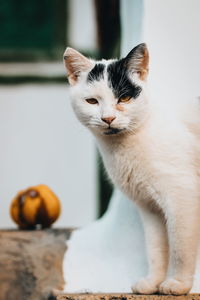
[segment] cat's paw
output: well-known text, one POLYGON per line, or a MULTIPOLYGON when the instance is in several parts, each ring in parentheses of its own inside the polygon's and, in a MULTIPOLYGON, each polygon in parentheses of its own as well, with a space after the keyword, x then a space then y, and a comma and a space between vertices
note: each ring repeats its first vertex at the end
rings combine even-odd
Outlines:
POLYGON ((140 280, 132 287, 132 292, 136 294, 154 294, 158 292, 158 289, 160 282, 158 282, 152 279, 147 277, 140 280))
POLYGON ((192 285, 191 281, 183 280, 177 280, 172 278, 168 278, 170 279, 167 279, 163 282, 160 284, 159 289, 159 293, 161 294, 165 294, 180 295, 187 294, 190 290, 192 286, 192 285))

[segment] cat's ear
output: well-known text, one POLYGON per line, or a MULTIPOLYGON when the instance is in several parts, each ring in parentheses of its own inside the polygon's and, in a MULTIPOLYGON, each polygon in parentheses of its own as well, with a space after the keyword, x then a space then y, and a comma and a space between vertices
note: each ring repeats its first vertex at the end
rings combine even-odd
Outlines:
POLYGON ((74 49, 69 47, 65 49, 64 56, 64 62, 67 72, 67 74, 70 85, 72 85, 76 84, 81 73, 82 72, 86 71, 90 71, 93 67, 94 66, 93 62, 77 51, 74 49))
POLYGON ((145 43, 141 43, 143 44, 140 44, 131 50, 127 56, 125 58, 125 64, 128 69, 133 73, 136 73, 140 76, 138 77, 142 80, 145 80, 148 74, 149 60, 149 55, 147 47, 145 43))

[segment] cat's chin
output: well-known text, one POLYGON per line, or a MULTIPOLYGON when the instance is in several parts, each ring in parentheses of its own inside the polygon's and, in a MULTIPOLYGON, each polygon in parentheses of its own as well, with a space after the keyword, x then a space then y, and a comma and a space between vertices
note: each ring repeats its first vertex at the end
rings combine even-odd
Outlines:
POLYGON ((124 131, 126 129, 122 128, 124 129, 112 128, 107 128, 109 129, 105 129, 107 130, 102 133, 105 135, 116 135, 124 131))

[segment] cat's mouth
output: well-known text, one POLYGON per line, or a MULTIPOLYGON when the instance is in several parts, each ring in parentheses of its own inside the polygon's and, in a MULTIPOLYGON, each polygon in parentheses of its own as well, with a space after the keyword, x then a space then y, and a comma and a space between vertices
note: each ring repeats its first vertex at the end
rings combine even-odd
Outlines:
POLYGON ((109 128, 106 129, 106 131, 102 132, 106 135, 112 135, 117 134, 123 131, 125 129, 121 129, 109 127, 109 128))

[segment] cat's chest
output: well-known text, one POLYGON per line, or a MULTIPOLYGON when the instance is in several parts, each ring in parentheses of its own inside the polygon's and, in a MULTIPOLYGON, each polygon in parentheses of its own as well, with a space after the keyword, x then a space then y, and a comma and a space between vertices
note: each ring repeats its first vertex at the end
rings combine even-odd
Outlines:
POLYGON ((150 181, 149 170, 147 161, 145 153, 141 151, 138 147, 132 147, 124 150, 122 146, 121 148, 113 150, 103 154, 103 158, 105 166, 109 175, 114 183, 124 192, 131 198, 142 198, 146 197, 145 195, 149 194, 148 189, 149 191, 150 181))

